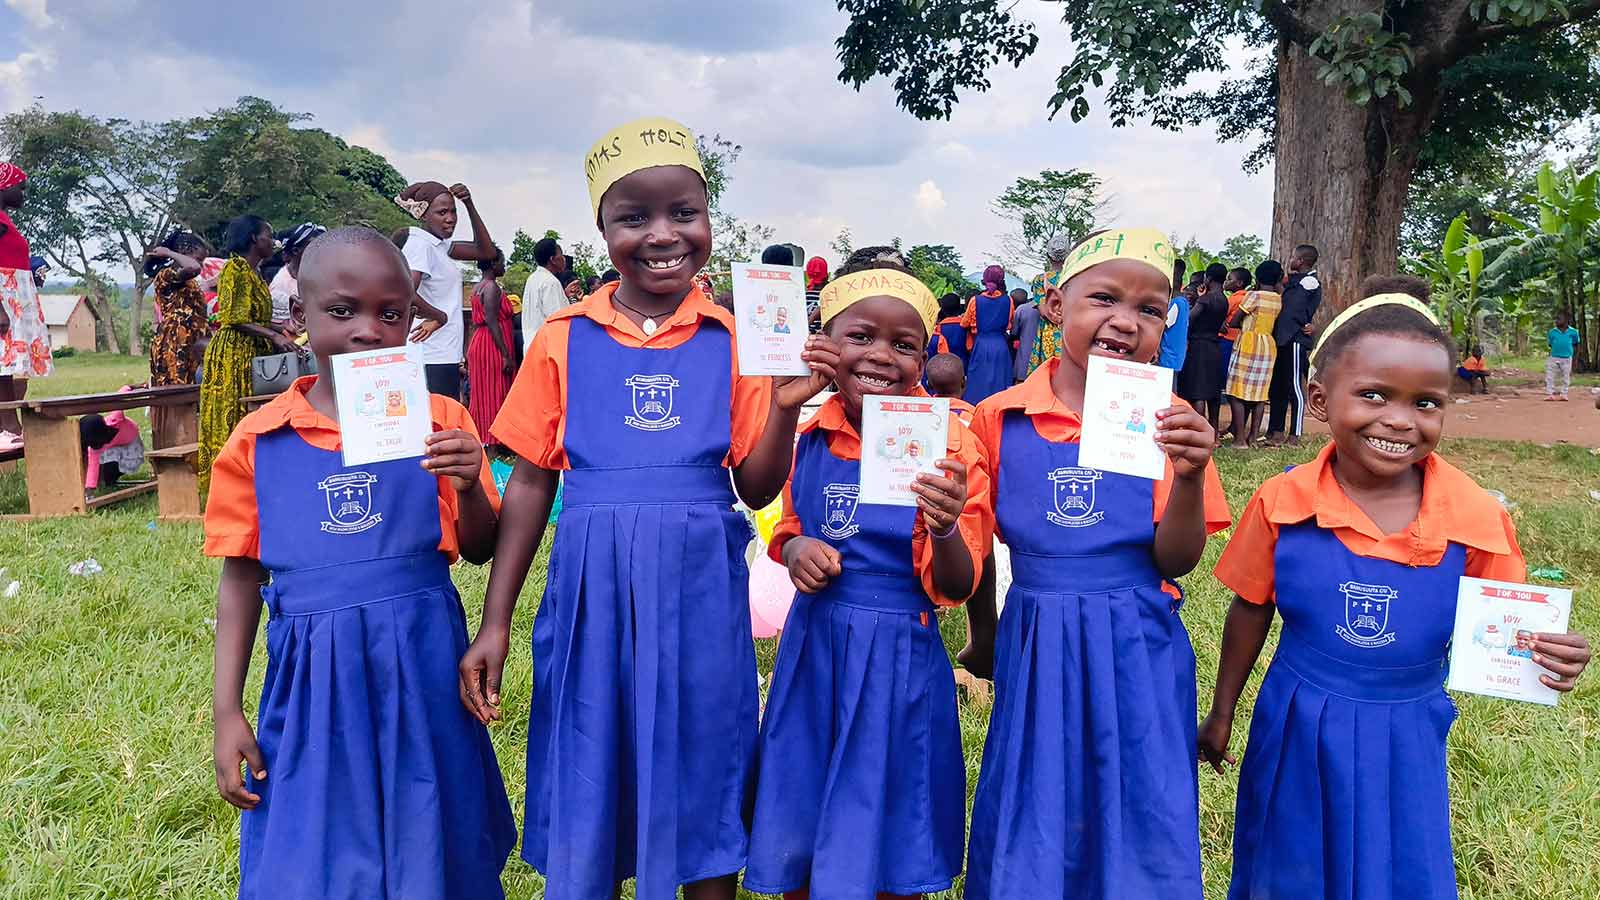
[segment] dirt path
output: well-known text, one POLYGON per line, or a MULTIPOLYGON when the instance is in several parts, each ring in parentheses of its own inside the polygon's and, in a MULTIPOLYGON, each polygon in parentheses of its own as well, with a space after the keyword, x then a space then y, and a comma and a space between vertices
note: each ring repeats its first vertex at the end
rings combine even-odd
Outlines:
MULTIPOLYGON (((1600 447, 1600 410, 1595 407, 1596 396, 1590 387, 1573 386, 1570 402, 1545 402, 1542 383, 1526 379, 1500 379, 1500 383, 1487 395, 1456 395, 1448 411, 1444 432, 1446 437, 1470 437, 1531 442, 1541 444, 1573 443, 1593 448, 1600 447)), ((1326 426, 1307 416, 1307 430, 1311 433, 1326 433, 1326 426)))

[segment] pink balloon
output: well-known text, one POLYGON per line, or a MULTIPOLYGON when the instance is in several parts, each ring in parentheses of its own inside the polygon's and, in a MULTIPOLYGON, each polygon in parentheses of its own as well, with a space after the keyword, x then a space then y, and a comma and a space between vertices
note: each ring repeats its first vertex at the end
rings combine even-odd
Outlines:
POLYGON ((770 638, 781 631, 793 600, 795 590, 786 568, 768 558, 762 551, 750 566, 749 593, 753 634, 756 639, 770 638))

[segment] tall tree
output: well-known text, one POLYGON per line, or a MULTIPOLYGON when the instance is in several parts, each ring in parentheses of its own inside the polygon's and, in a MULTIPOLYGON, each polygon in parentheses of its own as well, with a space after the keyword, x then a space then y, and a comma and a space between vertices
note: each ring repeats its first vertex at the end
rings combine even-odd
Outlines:
POLYGON ((1266 245, 1259 236, 1252 234, 1238 234, 1227 239, 1219 253, 1220 260, 1233 267, 1244 267, 1253 270, 1256 265, 1267 258, 1266 245))
POLYGON ((82 280, 111 352, 121 352, 122 345, 113 327, 108 293, 115 288, 106 271, 123 267, 133 272, 134 290, 125 343, 130 353, 141 353, 142 299, 150 281, 143 272, 144 255, 173 227, 178 196, 177 183, 185 135, 183 123, 153 123, 91 117, 78 112, 48 112, 37 106, 0 118, 0 149, 30 174, 28 203, 17 217, 35 249, 60 269, 82 280))
POLYGON ((281 229, 307 220, 327 226, 365 224, 386 232, 409 225, 413 221, 391 201, 407 182, 382 156, 316 128, 293 127, 310 116, 283 110, 267 100, 245 96, 234 105, 190 122, 194 142, 180 173, 177 216, 216 243, 229 220, 245 213, 259 215, 281 229))
POLYGON ((1018 177, 991 205, 993 213, 1012 224, 1010 230, 1001 236, 1001 258, 1007 265, 1017 267, 1041 267, 1047 242, 1059 232, 1076 239, 1093 230, 1098 219, 1104 214, 1107 204, 1100 194, 1102 181, 1091 173, 1073 169, 1061 170, 1045 169, 1035 177, 1018 177))
MULTIPOLYGON (((1519 78, 1487 69, 1464 86, 1453 71, 1525 40, 1535 60, 1583 60, 1584 26, 1600 12, 1600 0, 1327 0, 1063 0, 1058 4, 1071 46, 1048 105, 1053 114, 1066 107, 1075 122, 1089 115, 1089 91, 1112 82, 1104 101, 1113 124, 1141 118, 1171 129, 1223 116, 1271 134, 1275 162, 1272 249, 1276 256, 1303 240, 1320 245, 1330 312, 1353 301, 1363 275, 1394 268, 1407 189, 1442 112, 1468 114, 1487 135, 1511 126, 1531 103, 1545 99, 1551 86, 1542 78, 1519 78), (1269 66, 1210 92, 1191 87, 1196 76, 1225 70, 1237 40, 1273 49, 1269 66), (1494 97, 1493 102, 1453 110, 1445 102, 1470 95, 1494 97)), ((1016 17, 1013 3, 996 0, 836 0, 851 21, 838 41, 842 81, 858 86, 875 76, 892 76, 899 104, 920 118, 948 117, 961 89, 987 89, 989 69, 1002 63, 1017 65, 1038 47, 1033 25, 1016 17)), ((1591 64, 1582 64, 1579 80, 1600 84, 1591 64)))
POLYGON ((912 246, 906 254, 907 262, 912 272, 937 296, 953 291, 965 298, 979 291, 981 287, 967 280, 963 272, 963 260, 954 246, 941 244, 934 245, 921 244, 912 246))
POLYGON ((519 228, 515 232, 512 243, 512 248, 507 258, 508 265, 524 264, 530 268, 536 265, 535 252, 536 240, 524 230, 519 228))

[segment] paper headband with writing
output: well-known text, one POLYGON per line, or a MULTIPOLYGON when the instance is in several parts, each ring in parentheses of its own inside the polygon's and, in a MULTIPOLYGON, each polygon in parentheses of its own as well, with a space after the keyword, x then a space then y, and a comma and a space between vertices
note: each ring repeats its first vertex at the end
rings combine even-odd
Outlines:
POLYGON ((684 125, 669 118, 654 117, 636 120, 615 128, 594 144, 585 159, 584 168, 594 213, 598 221, 601 202, 607 190, 623 177, 646 168, 661 166, 682 165, 692 170, 704 180, 705 174, 697 151, 695 135, 684 125))
POLYGON ((1359 315, 1376 307, 1388 305, 1397 305, 1405 307, 1419 314, 1436 326, 1440 324, 1437 317, 1427 305, 1409 294, 1397 293, 1383 293, 1366 298, 1350 306, 1333 319, 1320 335, 1314 346, 1310 359, 1314 364, 1328 339, 1337 331, 1359 315))
POLYGON ((820 291, 819 302, 822 323, 826 323, 852 305, 868 297, 887 296, 905 301, 918 313, 927 331, 931 333, 937 314, 937 304, 930 290, 916 277, 894 269, 874 268, 838 276, 820 291))
POLYGON ((1175 255, 1167 236, 1157 229, 1143 228, 1112 229, 1085 239, 1067 253, 1055 284, 1063 285, 1074 276, 1095 265, 1117 259, 1124 259, 1147 264, 1166 278, 1171 278, 1175 255))

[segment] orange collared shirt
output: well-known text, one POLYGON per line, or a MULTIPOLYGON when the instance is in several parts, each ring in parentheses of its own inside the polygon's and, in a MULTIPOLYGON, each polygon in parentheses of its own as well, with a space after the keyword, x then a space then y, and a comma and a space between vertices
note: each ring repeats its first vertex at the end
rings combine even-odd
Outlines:
POLYGON ((1462 363, 1463 368, 1473 372, 1483 372, 1488 370, 1482 356, 1468 356, 1462 363))
MULTIPOLYGON (((204 553, 209 556, 259 559, 260 537, 256 495, 255 450, 257 437, 287 425, 311 446, 334 452, 342 448, 338 423, 312 408, 305 395, 318 376, 301 377, 276 398, 246 416, 233 431, 214 464, 204 520, 204 553)), ((457 529, 459 498, 447 478, 438 478, 441 537, 439 548, 453 562, 460 556, 457 529)), ((466 409, 454 400, 438 395, 429 395, 434 426, 443 430, 459 429, 477 436, 476 428, 466 409)), ((483 489, 496 511, 501 503, 486 456, 478 476, 483 489)))
POLYGON ((1224 320, 1224 325, 1218 335, 1224 340, 1236 342, 1242 331, 1241 327, 1228 327, 1227 323, 1232 319, 1249 292, 1245 290, 1239 290, 1228 296, 1228 308, 1224 320))
POLYGON ((1246 601, 1259 604, 1275 601, 1274 549, 1280 526, 1315 519, 1317 526, 1331 531, 1352 554, 1418 567, 1438 566, 1452 542, 1466 546, 1466 576, 1522 583, 1526 577, 1526 567, 1509 514, 1467 475, 1434 453, 1424 459, 1422 498, 1417 518, 1404 530, 1386 535, 1343 491, 1331 466, 1335 446, 1330 443, 1310 462, 1267 480, 1253 495, 1215 569, 1215 577, 1246 601))
MULTIPOLYGON (((1039 368, 1024 381, 981 402, 973 416, 972 429, 987 452, 992 473, 997 476, 1001 458, 1001 442, 1005 413, 1014 410, 1024 411, 1042 438, 1055 443, 1072 443, 1078 440, 1081 430, 1081 413, 1068 408, 1054 392, 1051 381, 1060 364, 1060 357, 1055 357, 1039 368)), ((1214 461, 1208 463, 1203 478, 1204 511, 1208 535, 1226 529, 1231 523, 1231 515, 1214 461)), ((1152 512, 1154 521, 1161 521, 1175 476, 1170 460, 1166 463, 1163 478, 1155 483, 1152 512)), ((1174 396, 1172 404, 1187 406, 1184 401, 1174 396)), ((994 516, 992 492, 990 518, 994 516)))
MULTIPOLYGON (((587 298, 550 316, 534 337, 503 406, 491 427, 492 433, 521 458, 548 470, 564 470, 570 468, 564 449, 567 397, 568 342, 572 318, 584 316, 601 325, 612 339, 630 348, 670 349, 682 345, 696 334, 702 319, 713 319, 734 332, 733 316, 706 298, 698 289, 692 289, 676 310, 649 337, 610 301, 618 283, 603 286, 587 298)), ((740 376, 736 351, 730 353, 732 360, 731 445, 725 464, 733 468, 741 464, 765 430, 770 411, 773 381, 767 376, 740 376)))
MULTIPOLYGON (((973 561, 973 581, 966 596, 955 598, 945 596, 936 589, 933 576, 933 549, 923 516, 917 515, 914 526, 912 554, 919 579, 931 599, 940 606, 960 605, 976 589, 993 534, 988 462, 981 445, 959 417, 951 416, 948 425, 947 458, 962 462, 967 467, 967 499, 956 525, 973 561)), ((799 430, 802 435, 820 427, 826 433, 828 449, 841 460, 860 460, 861 442, 858 432, 847 420, 841 398, 834 393, 799 430)), ((783 564, 782 549, 787 541, 804 533, 794 505, 791 480, 784 486, 782 513, 768 546, 768 555, 776 562, 783 564)), ((911 396, 928 396, 919 386, 911 392, 911 396)))

